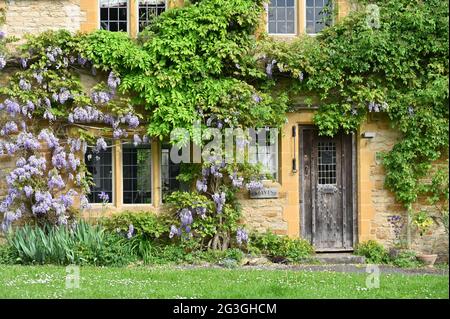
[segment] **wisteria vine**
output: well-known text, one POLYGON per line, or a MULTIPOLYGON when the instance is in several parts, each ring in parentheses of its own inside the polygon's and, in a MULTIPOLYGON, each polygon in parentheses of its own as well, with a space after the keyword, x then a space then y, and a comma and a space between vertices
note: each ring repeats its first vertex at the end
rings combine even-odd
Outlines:
MULTIPOLYGON (((129 134, 133 134, 133 143, 138 144, 148 140, 147 136, 142 138, 138 135, 140 122, 139 117, 131 106, 116 92, 122 80, 114 71, 110 70, 106 82, 87 90, 82 87, 78 74, 91 72, 93 76, 98 73, 80 51, 75 53, 70 47, 57 46, 57 38, 43 35, 31 40, 24 46, 20 57, 8 57, 3 49, 0 53, 0 68, 9 79, 8 85, 0 88, 0 156, 15 160, 15 167, 6 176, 8 194, 0 204, 0 211, 3 215, 2 229, 5 233, 15 221, 21 218, 30 218, 40 222, 49 222, 59 225, 66 225, 70 221, 75 222, 74 214, 74 202, 78 197, 81 210, 89 206, 86 195, 90 192, 90 178, 84 162, 84 157, 88 150, 99 160, 98 154, 109 146, 105 140, 111 134, 113 139, 127 138, 129 134), (90 125, 94 125, 95 134, 90 133, 90 125)), ((5 34, 1 33, 0 39, 5 42, 5 34)))

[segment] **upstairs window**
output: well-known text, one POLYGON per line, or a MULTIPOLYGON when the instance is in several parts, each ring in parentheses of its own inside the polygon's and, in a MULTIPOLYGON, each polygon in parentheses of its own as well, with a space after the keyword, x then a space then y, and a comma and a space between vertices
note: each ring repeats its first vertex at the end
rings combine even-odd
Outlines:
POLYGON ((143 144, 136 146, 132 144, 125 144, 122 149, 123 175, 123 204, 150 204, 152 197, 152 187, 151 183, 152 177, 151 171, 152 167, 151 160, 151 151, 150 144, 143 144))
POLYGON ((143 31, 145 27, 149 25, 156 16, 158 16, 165 11, 167 7, 166 0, 140 0, 139 3, 139 32, 143 31))
POLYGON ((106 30, 113 31, 117 31, 128 32, 128 1, 124 0, 100 0, 100 28, 106 30))
POLYGON ((268 34, 296 34, 296 12, 297 0, 271 0, 268 6, 268 34))
POLYGON ((330 26, 332 22, 332 2, 329 0, 306 0, 306 34, 316 34, 322 31, 326 26, 330 26))
POLYGON ((105 198, 100 198, 99 195, 104 192, 108 195, 108 200, 105 200, 105 202, 112 203, 113 195, 113 163, 112 148, 110 143, 108 143, 108 148, 97 153, 93 152, 91 147, 87 150, 85 157, 85 161, 87 168, 88 172, 91 174, 94 185, 91 188, 91 192, 88 196, 88 201, 91 203, 103 203, 105 198))

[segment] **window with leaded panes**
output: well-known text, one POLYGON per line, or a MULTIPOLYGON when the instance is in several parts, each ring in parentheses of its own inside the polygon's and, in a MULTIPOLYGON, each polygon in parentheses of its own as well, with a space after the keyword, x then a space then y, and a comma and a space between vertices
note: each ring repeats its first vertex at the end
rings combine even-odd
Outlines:
POLYGON ((104 193, 108 196, 108 200, 105 202, 112 203, 113 195, 113 155, 111 143, 108 143, 107 149, 99 152, 94 152, 93 148, 89 147, 85 155, 85 162, 87 169, 91 176, 94 184, 90 187, 91 191, 87 196, 90 203, 103 203, 105 198, 100 198, 100 194, 104 193))
POLYGON ((322 31, 326 27, 331 25, 332 21, 332 1, 328 0, 306 0, 306 33, 311 34, 316 34, 322 31))
POLYGON ((119 31, 128 32, 128 0, 100 0, 100 28, 105 30, 114 31, 119 31))
POLYGON ((166 0, 140 0, 138 9, 139 23, 139 32, 143 31, 145 27, 149 25, 153 21, 156 16, 158 16, 166 10, 167 6, 166 0))
POLYGON ((297 16, 296 12, 297 8, 297 0, 271 0, 268 5, 268 34, 296 34, 296 24, 297 16))
POLYGON ((122 148, 122 162, 123 192, 123 204, 150 204, 152 200, 152 182, 151 184, 152 176, 151 149, 150 144, 141 144, 136 146, 130 143, 131 144, 124 144, 122 148))

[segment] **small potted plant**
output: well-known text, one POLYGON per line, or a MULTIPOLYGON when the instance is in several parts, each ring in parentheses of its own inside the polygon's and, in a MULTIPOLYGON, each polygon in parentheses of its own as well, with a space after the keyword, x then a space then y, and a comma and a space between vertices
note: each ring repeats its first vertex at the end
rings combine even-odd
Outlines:
MULTIPOLYGON (((433 220, 426 211, 421 211, 413 215, 412 223, 416 227, 418 232, 421 237, 428 232, 428 231, 433 224, 433 220)), ((431 250, 430 254, 422 253, 417 254, 417 259, 422 262, 425 266, 432 267, 434 264, 438 256, 437 254, 433 254, 431 250)))

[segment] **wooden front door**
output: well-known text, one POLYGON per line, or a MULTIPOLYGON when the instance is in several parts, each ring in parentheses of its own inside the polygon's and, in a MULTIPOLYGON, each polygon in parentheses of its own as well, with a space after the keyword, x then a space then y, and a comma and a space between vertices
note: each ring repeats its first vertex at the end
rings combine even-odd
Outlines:
POLYGON ((339 134, 334 137, 327 137, 319 136, 316 128, 309 126, 300 128, 300 181, 301 223, 302 237, 309 240, 314 246, 317 251, 329 251, 352 250, 355 242, 356 234, 356 210, 355 199, 356 195, 355 178, 355 156, 353 135, 339 134))

